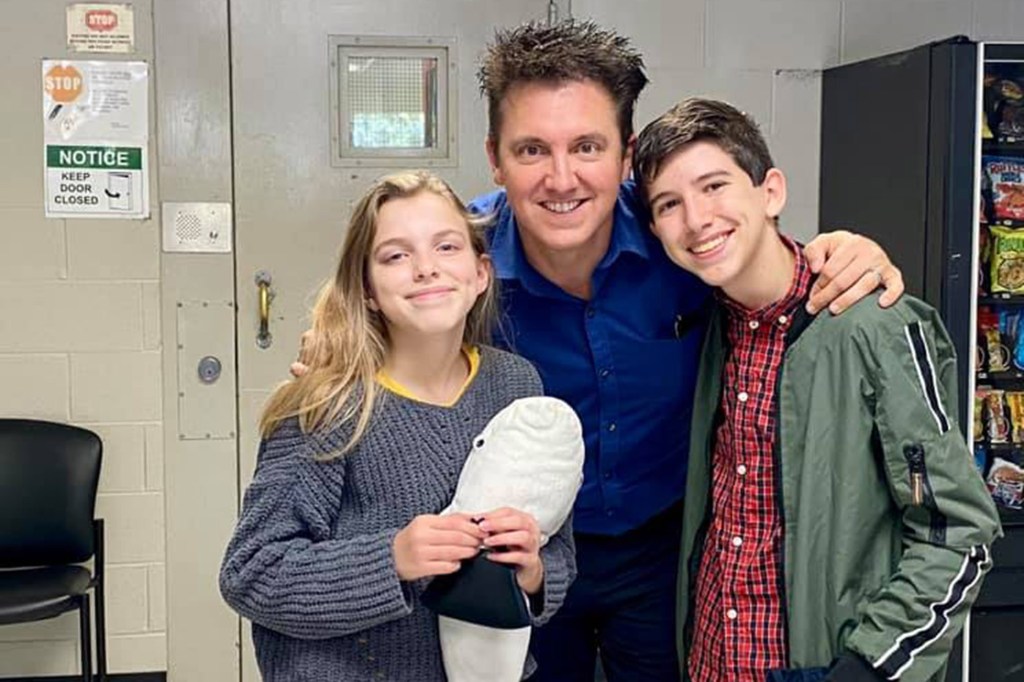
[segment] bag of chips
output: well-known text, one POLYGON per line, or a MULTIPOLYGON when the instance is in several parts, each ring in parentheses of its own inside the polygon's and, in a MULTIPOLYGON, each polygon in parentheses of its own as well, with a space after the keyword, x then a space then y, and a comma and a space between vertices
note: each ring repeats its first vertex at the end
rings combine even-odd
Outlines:
POLYGON ((1016 230, 1003 226, 993 225, 989 228, 992 236, 991 269, 991 292, 1019 293, 1024 292, 1024 230, 1016 230))
POLYGON ((991 192, 992 212, 995 219, 1024 220, 1024 158, 1000 157, 982 157, 986 183, 991 192))
POLYGON ((1021 509, 1024 504, 1024 469, 1012 462, 998 457, 994 459, 986 482, 996 502, 1013 509, 1021 509))

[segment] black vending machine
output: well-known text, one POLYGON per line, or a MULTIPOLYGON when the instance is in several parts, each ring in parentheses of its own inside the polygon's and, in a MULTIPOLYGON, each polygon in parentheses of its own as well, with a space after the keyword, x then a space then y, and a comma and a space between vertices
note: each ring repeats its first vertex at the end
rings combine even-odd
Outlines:
POLYGON ((947 682, 1024 682, 1024 461, 1024 43, 980 43, 959 36, 906 51, 825 70, 822 83, 820 225, 825 229, 849 227, 878 241, 902 269, 909 292, 937 308, 952 336, 959 360, 959 422, 999 508, 1006 536, 993 546, 994 563, 952 660, 947 682))

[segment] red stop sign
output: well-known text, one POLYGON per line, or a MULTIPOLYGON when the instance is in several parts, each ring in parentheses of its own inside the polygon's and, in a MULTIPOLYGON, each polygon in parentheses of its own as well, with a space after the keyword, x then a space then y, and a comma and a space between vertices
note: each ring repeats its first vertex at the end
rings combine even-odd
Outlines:
POLYGON ((111 10, 91 10, 86 12, 85 19, 86 26, 91 30, 98 31, 110 31, 117 27, 118 23, 118 18, 115 12, 111 10))

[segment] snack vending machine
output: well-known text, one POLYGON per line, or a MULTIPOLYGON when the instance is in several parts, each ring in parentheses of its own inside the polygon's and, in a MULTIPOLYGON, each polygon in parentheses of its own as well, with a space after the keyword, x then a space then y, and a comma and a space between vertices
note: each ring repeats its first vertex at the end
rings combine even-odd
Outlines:
POLYGON ((994 568, 988 576, 952 658, 947 682, 988 682, 1024 680, 1024 426, 1024 43, 977 43, 961 36, 910 50, 825 70, 822 83, 820 222, 821 229, 851 228, 880 242, 903 272, 908 292, 931 303, 941 314, 958 353, 959 423, 999 509, 1005 535, 993 548, 994 568))

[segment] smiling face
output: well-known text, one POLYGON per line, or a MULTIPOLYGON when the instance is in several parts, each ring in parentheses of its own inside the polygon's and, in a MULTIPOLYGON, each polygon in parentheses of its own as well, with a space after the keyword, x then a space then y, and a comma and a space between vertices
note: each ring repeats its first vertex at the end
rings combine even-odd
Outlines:
POLYGON ((614 101, 604 87, 593 80, 554 83, 528 82, 512 87, 501 102, 501 126, 497 138, 488 140, 487 149, 496 183, 504 186, 518 225, 527 255, 560 253, 603 256, 611 235, 614 210, 621 182, 628 176, 630 149, 623 149, 614 101))
POLYGON ((648 185, 654 231, 662 242, 668 255, 676 264, 693 273, 712 286, 721 287, 727 295, 755 288, 764 271, 762 260, 773 255, 778 237, 775 220, 786 202, 786 179, 777 168, 768 169, 763 182, 757 186, 733 158, 712 141, 697 141, 682 147, 665 161, 657 175, 648 185))
POLYGON ((383 315, 390 337, 403 336, 436 337, 450 334, 462 339, 467 316, 480 295, 487 289, 490 277, 487 256, 474 252, 466 220, 449 200, 430 191, 423 191, 412 196, 388 200, 379 210, 368 266, 369 306, 383 315))

